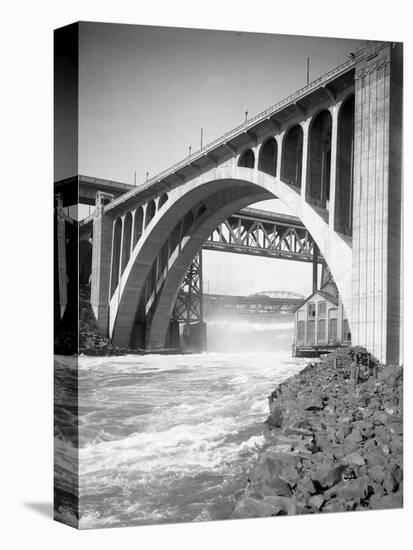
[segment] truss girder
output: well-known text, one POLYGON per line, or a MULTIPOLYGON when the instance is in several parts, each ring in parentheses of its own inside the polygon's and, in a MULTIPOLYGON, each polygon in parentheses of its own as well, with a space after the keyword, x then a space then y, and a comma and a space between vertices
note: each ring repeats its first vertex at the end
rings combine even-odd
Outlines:
MULTIPOLYGON (((213 232, 204 245, 205 249, 281 258, 299 261, 312 261, 314 252, 314 242, 310 234, 304 226, 292 225, 285 222, 278 223, 263 221, 259 219, 245 218, 238 214, 222 222, 213 232)), ((318 261, 323 261, 321 256, 318 261)))

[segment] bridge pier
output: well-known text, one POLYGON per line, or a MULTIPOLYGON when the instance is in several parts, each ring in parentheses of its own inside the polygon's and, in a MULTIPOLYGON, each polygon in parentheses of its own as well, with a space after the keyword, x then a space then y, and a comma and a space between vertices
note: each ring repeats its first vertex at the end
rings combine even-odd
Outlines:
POLYGON ((166 342, 166 348, 179 349, 181 348, 180 334, 179 329, 179 324, 177 320, 171 319, 168 329, 167 337, 166 342))
POLYGON ((207 347, 207 326, 203 319, 203 299, 202 276, 202 251, 199 251, 190 266, 181 285, 177 298, 169 330, 171 333, 171 324, 177 323, 178 327, 177 340, 175 335, 175 343, 185 352, 194 352, 196 353, 206 351, 207 347), (182 336, 180 336, 179 323, 183 327, 182 336))
POLYGON ((197 323, 188 325, 184 325, 184 329, 182 337, 181 347, 184 352, 200 353, 207 350, 207 325, 204 321, 200 321, 197 323))
POLYGON ((366 44, 362 55, 356 66, 355 83, 354 187, 353 212, 353 286, 352 320, 351 324, 353 343, 364 346, 382 361, 398 363, 402 361, 400 350, 401 289, 401 178, 402 130, 402 46, 374 42, 366 44))
POLYGON ((112 254, 112 245, 113 221, 111 217, 103 213, 105 195, 98 192, 96 199, 96 210, 93 222, 92 266, 91 281, 91 304, 96 320, 99 332, 104 335, 108 335, 109 317, 110 285, 112 254))
POLYGON ((66 240, 65 221, 63 213, 63 203, 61 195, 57 194, 55 198, 54 229, 55 265, 56 272, 54 277, 55 285, 54 295, 55 305, 55 322, 57 327, 63 315, 68 301, 67 290, 66 240))

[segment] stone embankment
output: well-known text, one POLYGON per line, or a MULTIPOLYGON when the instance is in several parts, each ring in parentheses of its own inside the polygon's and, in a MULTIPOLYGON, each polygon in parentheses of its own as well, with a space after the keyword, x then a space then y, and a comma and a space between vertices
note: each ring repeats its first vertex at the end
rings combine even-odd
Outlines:
POLYGON ((366 354, 359 354, 360 365, 354 376, 354 350, 331 354, 318 363, 309 365, 297 375, 280 384, 269 397, 270 415, 267 421, 266 443, 257 464, 250 473, 246 489, 237 501, 231 518, 259 517, 353 510, 400 508, 403 504, 403 412, 402 397, 403 371, 401 367, 375 365, 366 360, 366 354))

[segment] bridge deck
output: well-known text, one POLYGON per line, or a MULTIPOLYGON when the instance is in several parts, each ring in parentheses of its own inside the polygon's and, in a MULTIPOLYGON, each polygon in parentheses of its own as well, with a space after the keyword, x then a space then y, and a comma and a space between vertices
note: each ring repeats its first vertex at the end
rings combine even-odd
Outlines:
POLYGON ((160 183, 160 187, 164 186, 163 181, 169 177, 179 173, 180 170, 205 157, 209 154, 240 136, 255 129, 260 125, 271 119, 277 115, 280 116, 282 111, 290 109, 294 109, 299 101, 302 105, 307 99, 310 105, 314 100, 309 99, 311 95, 324 95, 329 96, 332 92, 332 87, 335 81, 339 81, 345 79, 347 74, 355 67, 357 60, 357 53, 354 57, 347 60, 338 66, 319 77, 297 91, 271 106, 242 124, 227 132, 221 136, 170 167, 144 182, 112 202, 105 207, 105 212, 113 209, 132 198, 137 194, 144 193, 160 183))

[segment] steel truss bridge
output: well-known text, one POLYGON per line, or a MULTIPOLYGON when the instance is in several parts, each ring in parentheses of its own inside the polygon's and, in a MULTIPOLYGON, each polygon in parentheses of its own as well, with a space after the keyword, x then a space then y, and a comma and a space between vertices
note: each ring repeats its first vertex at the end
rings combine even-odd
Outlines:
MULTIPOLYGON (((204 244, 203 249, 297 261, 313 262, 313 287, 317 289, 317 267, 320 262, 325 269, 325 263, 308 231, 297 217, 253 208, 244 208, 220 224, 204 244)), ((302 303, 302 299, 289 297, 271 298, 257 295, 248 297, 211 294, 202 294, 202 252, 200 251, 194 259, 182 282, 177 298, 173 314, 173 320, 181 324, 190 325, 201 323, 205 316, 209 317, 219 314, 253 314, 272 314, 291 313, 302 303)))
MULTIPOLYGON (((252 255, 308 262, 314 262, 314 242, 308 231, 298 218, 294 216, 275 213, 263 210, 251 208, 245 208, 233 215, 219 225, 205 243, 202 249, 252 255)), ((316 250, 318 257, 317 261, 322 262, 322 258, 316 250)))

